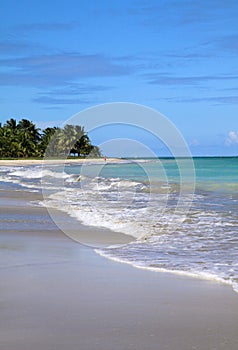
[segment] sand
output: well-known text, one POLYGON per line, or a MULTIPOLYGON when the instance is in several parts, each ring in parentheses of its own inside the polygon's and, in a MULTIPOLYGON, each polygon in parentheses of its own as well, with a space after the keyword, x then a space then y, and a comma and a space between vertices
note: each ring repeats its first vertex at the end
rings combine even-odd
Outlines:
MULTIPOLYGON (((64 235, 54 224, 45 209, 31 205, 30 201, 38 199, 36 193, 0 191, 1 198, 0 205, 1 226, 0 231, 0 349, 5 350, 127 350, 194 350, 238 350, 238 294, 233 291, 230 286, 208 281, 183 277, 170 274, 140 270, 127 265, 110 261, 96 254, 93 249, 79 244, 64 235)), ((79 224, 79 229, 86 234, 89 229, 92 236, 92 229, 79 224)), ((59 211, 60 218, 67 221, 69 216, 59 211)))
POLYGON ((81 164, 90 163, 99 164, 116 163, 125 161, 123 159, 115 158, 107 158, 106 162, 103 158, 88 158, 84 159, 80 158, 76 158, 74 159, 57 159, 53 160, 47 159, 41 159, 37 160, 31 159, 27 159, 7 160, 1 160, 0 158, 0 166, 12 166, 41 165, 45 164, 46 165, 53 164, 51 165, 58 164, 81 164))

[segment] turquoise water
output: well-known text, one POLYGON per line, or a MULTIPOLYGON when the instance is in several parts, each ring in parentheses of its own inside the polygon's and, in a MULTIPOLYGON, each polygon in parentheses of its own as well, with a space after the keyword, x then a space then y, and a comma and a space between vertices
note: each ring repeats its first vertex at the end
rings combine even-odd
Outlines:
MULTIPOLYGON (((128 160, 130 163, 125 160, 125 164, 105 164, 102 168, 101 165, 94 166, 102 177, 110 178, 111 177, 118 177, 129 180, 148 181, 146 171, 155 179, 159 180, 165 171, 168 178, 171 180, 179 181, 179 168, 176 160, 168 158, 163 158, 158 160, 148 159, 145 160, 141 159, 132 159, 128 160)), ((186 167, 191 166, 191 162, 193 162, 197 184, 218 184, 222 189, 222 184, 229 184, 238 185, 238 157, 199 157, 192 160, 184 159, 179 159, 178 161, 186 170, 186 167)), ((80 168, 77 166, 71 166, 70 171, 80 174, 80 168)), ((186 175, 191 176, 191 172, 190 168, 186 175)), ((94 175, 95 171, 92 172, 94 175)))
MULTIPOLYGON (((197 184, 206 183, 230 184, 238 184, 238 157, 206 157, 204 158, 194 158, 193 160, 195 171, 197 184)), ((127 179, 131 178, 139 180, 139 179, 143 180, 144 174, 144 168, 152 171, 149 172, 156 176, 158 171, 158 163, 160 163, 165 170, 169 179, 172 180, 179 180, 179 170, 178 165, 174 159, 163 158, 159 160, 147 160, 148 163, 142 163, 143 167, 135 160, 130 164, 126 164, 123 166, 119 164, 112 165, 108 164, 102 170, 102 176, 109 177, 121 177, 127 179)), ((178 160, 185 168, 191 164, 191 160, 183 159, 178 160)))
POLYGON ((1 175, 2 184, 22 186, 32 191, 40 191, 43 182, 45 196, 44 205, 66 211, 85 225, 105 227, 135 237, 130 244, 111 248, 97 249, 98 253, 108 258, 130 264, 137 267, 159 271, 166 271, 214 280, 233 285, 234 291, 238 289, 238 157, 219 158, 171 159, 155 159, 127 160, 117 163, 94 163, 83 166, 48 167, 43 169, 38 166, 13 168, 2 168, 1 175))

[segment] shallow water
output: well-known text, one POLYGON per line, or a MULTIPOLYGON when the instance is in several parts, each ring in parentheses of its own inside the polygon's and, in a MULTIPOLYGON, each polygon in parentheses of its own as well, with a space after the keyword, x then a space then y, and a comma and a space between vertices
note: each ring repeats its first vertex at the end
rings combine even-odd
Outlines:
POLYGON ((1 168, 1 186, 26 189, 32 191, 40 191, 43 186, 45 200, 42 204, 51 207, 63 210, 87 225, 106 227, 116 231, 134 236, 136 240, 127 245, 97 250, 98 253, 112 259, 131 264, 138 267, 156 270, 162 270, 230 283, 234 289, 238 291, 238 214, 237 210, 238 200, 238 158, 196 158, 194 162, 196 179, 193 178, 193 169, 191 169, 191 160, 181 159, 177 162, 173 159, 163 159, 129 160, 123 163, 114 164, 75 166, 58 167, 54 166, 44 168, 37 166, 6 168, 1 168), (194 192, 194 180, 196 180, 196 187, 194 192))

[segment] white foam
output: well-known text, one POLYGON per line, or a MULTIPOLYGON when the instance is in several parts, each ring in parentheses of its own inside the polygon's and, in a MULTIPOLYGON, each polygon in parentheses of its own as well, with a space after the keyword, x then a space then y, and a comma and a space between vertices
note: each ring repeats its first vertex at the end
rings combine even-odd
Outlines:
MULTIPOLYGON (((2 173, 2 180, 8 182, 14 182, 33 190, 37 190, 41 185, 42 176, 44 189, 46 189, 45 200, 42 205, 64 211, 85 225, 108 228, 112 230, 133 236, 140 240, 131 245, 111 251, 101 252, 106 257, 119 262, 127 263, 135 267, 155 271, 159 271, 216 281, 232 285, 234 290, 238 291, 238 269, 237 258, 238 254, 237 221, 236 209, 226 212, 222 199, 218 208, 216 201, 200 194, 195 196, 194 208, 184 221, 183 207, 174 212, 178 195, 178 191, 175 183, 170 199, 173 204, 167 204, 168 196, 161 191, 161 187, 171 192, 169 186, 161 181, 153 183, 152 189, 149 193, 144 190, 146 178, 144 182, 117 177, 119 167, 115 167, 115 177, 108 178, 98 177, 91 179, 80 175, 59 172, 44 168, 38 167, 17 168, 2 173)), ((191 200, 191 194, 187 193, 183 200, 191 200)), ((114 175, 110 169, 110 176, 114 175)))
POLYGON ((51 170, 44 169, 40 168, 32 168, 34 169, 29 169, 15 170, 9 173, 10 176, 14 176, 27 179, 39 179, 45 177, 49 177, 63 179, 69 178, 73 175, 66 174, 65 172, 54 172, 51 170))
POLYGON ((51 196, 52 200, 45 200, 41 202, 45 207, 54 208, 65 212, 69 214, 69 216, 73 217, 85 225, 90 226, 107 228, 115 232, 121 233, 132 236, 138 239, 144 235, 144 229, 139 225, 137 226, 135 222, 128 221, 123 221, 119 218, 111 216, 106 212, 102 210, 98 210, 92 207, 87 207, 75 208, 73 201, 71 204, 67 201, 65 193, 58 193, 51 196))
MULTIPOLYGON (((99 249, 95 249, 95 252, 99 255, 110 260, 121 263, 130 265, 134 267, 139 269, 146 270, 154 272, 159 272, 172 274, 187 277, 199 279, 212 281, 218 283, 229 285, 233 288, 234 291, 238 293, 238 283, 234 283, 230 280, 226 280, 220 277, 210 273, 200 272, 192 272, 180 270, 174 270, 163 268, 148 266, 146 266, 134 261, 125 260, 112 255, 106 253, 99 249)), ((110 249, 113 247, 109 248, 110 249)))

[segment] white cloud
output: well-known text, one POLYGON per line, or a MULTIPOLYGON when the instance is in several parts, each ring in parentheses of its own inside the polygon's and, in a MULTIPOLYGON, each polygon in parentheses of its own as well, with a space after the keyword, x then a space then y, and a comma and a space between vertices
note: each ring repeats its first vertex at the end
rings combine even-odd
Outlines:
POLYGON ((225 143, 226 143, 227 146, 236 145, 238 145, 238 132, 232 131, 230 131, 227 138, 225 143))

